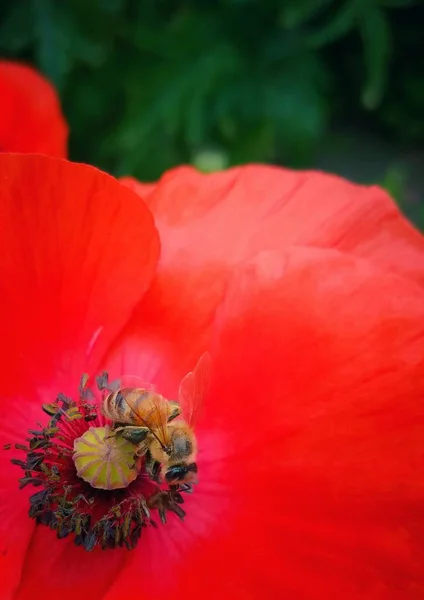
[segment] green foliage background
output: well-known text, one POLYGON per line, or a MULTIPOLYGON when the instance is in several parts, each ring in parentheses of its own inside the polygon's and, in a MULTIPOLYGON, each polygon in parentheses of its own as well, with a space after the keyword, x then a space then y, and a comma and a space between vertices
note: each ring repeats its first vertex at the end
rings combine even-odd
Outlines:
MULTIPOLYGON (((404 197, 408 179, 401 157, 419 152, 424 140, 424 2, 417 0, 187 0, 180 2, 167 0, 4 0, 0 8, 0 54, 33 63, 57 85, 71 129, 71 158, 91 163, 117 175, 132 174, 144 180, 155 179, 168 167, 188 161, 208 170, 249 161, 268 161, 302 168, 322 164, 358 179, 379 178, 398 196, 404 197), (361 131, 399 150, 382 159, 386 173, 376 174, 352 170, 353 152, 346 147, 346 137, 352 138, 352 132, 361 131), (328 163, 325 157, 346 152, 346 166, 328 163)), ((407 208, 419 221, 421 205, 413 199, 407 208)))

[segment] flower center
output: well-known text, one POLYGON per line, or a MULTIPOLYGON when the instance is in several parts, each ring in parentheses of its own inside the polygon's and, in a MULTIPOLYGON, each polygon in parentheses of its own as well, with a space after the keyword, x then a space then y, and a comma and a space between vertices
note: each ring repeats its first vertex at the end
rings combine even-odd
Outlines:
POLYGON ((115 436, 109 426, 104 427, 92 427, 80 437, 75 439, 73 459, 77 470, 77 475, 90 484, 93 488, 108 490, 124 488, 137 478, 140 467, 140 460, 135 460, 134 445, 123 438, 115 436))
POLYGON ((12 458, 12 462, 23 469, 25 475, 19 479, 20 488, 30 485, 41 489, 30 496, 29 516, 39 524, 45 525, 56 531, 58 539, 73 534, 75 543, 90 552, 97 544, 103 549, 121 547, 134 548, 146 527, 157 526, 155 519, 156 513, 163 524, 167 522, 167 513, 172 512, 183 520, 185 513, 181 506, 184 501, 182 492, 191 492, 191 485, 165 485, 158 483, 157 474, 153 476, 150 469, 146 468, 146 458, 138 453, 136 444, 115 433, 114 424, 106 419, 98 408, 101 402, 118 387, 109 383, 105 372, 97 381, 99 400, 87 385, 88 377, 83 376, 79 390, 79 398, 75 401, 60 393, 54 403, 43 405, 43 410, 51 417, 46 426, 38 423, 39 429, 30 429, 26 444, 16 444, 15 448, 25 453, 25 460, 12 458))

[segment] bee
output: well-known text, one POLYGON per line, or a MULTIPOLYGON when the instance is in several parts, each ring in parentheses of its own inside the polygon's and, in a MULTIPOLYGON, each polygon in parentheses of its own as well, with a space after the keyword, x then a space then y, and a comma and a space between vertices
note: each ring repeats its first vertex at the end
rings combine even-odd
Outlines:
POLYGON ((183 485, 196 483, 198 468, 196 463, 197 443, 194 431, 203 401, 209 387, 210 367, 210 356, 206 352, 200 358, 193 371, 188 373, 182 380, 179 387, 178 402, 169 400, 157 393, 151 385, 138 388, 122 388, 108 395, 104 400, 102 408, 103 414, 114 423, 113 434, 123 437, 137 446, 135 455, 145 457, 146 469, 152 479, 160 483, 165 482, 170 485, 183 485))

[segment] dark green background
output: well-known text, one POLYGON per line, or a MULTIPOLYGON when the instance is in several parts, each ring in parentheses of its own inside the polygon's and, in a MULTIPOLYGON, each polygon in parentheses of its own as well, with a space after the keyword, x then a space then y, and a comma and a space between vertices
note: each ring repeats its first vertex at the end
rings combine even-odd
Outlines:
POLYGON ((320 167, 346 175, 359 181, 383 183, 418 224, 424 225, 422 197, 424 189, 424 6, 421 0, 190 0, 181 3, 163 0, 3 0, 0 9, 0 49, 3 56, 25 60, 33 64, 51 78, 60 91, 64 111, 71 127, 71 159, 92 163, 116 175, 131 174, 145 180, 156 179, 167 167, 189 161, 207 170, 250 161, 265 161, 296 167, 320 167))

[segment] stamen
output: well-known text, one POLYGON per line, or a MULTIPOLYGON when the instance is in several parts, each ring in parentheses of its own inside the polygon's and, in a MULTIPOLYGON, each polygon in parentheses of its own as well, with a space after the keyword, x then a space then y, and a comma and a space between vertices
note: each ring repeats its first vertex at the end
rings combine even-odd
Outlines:
POLYGON ((50 527, 60 539, 73 534, 75 544, 89 551, 100 545, 102 549, 122 547, 133 549, 141 536, 143 529, 149 526, 158 527, 154 518, 156 513, 162 523, 167 523, 167 513, 172 512, 183 520, 185 513, 181 506, 184 500, 181 492, 191 492, 191 486, 172 485, 164 488, 151 479, 145 465, 145 460, 136 456, 137 446, 123 437, 114 434, 111 423, 107 422, 98 409, 105 394, 118 387, 117 382, 109 383, 107 373, 103 373, 97 380, 97 386, 103 397, 95 394, 87 386, 88 376, 84 375, 81 380, 78 401, 59 394, 55 402, 42 405, 43 411, 51 417, 47 425, 37 424, 38 428, 30 430, 25 444, 16 444, 15 448, 25 453, 22 460, 13 458, 11 462, 23 469, 25 475, 19 479, 19 488, 31 485, 41 489, 30 496, 29 516, 38 524, 50 527))

